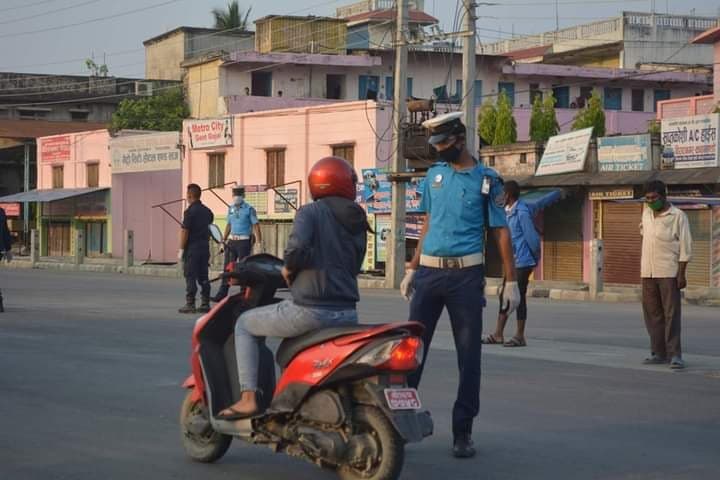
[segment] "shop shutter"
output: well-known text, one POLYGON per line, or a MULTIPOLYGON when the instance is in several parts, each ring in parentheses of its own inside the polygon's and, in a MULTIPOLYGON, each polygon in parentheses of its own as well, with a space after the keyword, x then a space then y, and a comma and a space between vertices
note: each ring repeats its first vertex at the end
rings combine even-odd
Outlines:
POLYGON ((639 228, 642 215, 642 205, 635 203, 625 203, 603 202, 602 213, 602 236, 604 247, 604 282, 622 284, 640 284, 640 274, 642 239, 639 228))
POLYGON ((583 257, 581 207, 581 201, 574 198, 568 198, 546 209, 544 215, 543 262, 543 280, 572 281, 580 282, 583 278, 582 263, 583 257))
POLYGON ((47 236, 47 256, 69 256, 71 248, 71 224, 62 222, 64 223, 54 223, 48 224, 47 236))
POLYGON ((692 286, 709 287, 710 283, 711 247, 711 210, 705 209, 703 210, 684 210, 688 217, 692 238, 692 257, 687 268, 687 276, 688 284, 692 286))

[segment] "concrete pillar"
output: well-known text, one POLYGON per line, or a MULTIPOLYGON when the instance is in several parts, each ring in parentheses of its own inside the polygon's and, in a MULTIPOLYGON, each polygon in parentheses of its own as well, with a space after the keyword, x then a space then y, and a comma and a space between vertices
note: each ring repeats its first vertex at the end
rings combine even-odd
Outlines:
POLYGON ((132 230, 127 230, 127 228, 124 232, 124 244, 125 246, 123 258, 123 262, 124 272, 128 274, 128 269, 133 266, 134 262, 134 234, 132 230))
POLYGON ((39 259, 40 254, 39 233, 37 229, 32 229, 30 232, 30 244, 31 264, 34 269, 39 259))
POLYGON ((75 241, 74 262, 76 266, 82 264, 85 256, 85 246, 84 231, 79 228, 75 230, 75 241))
POLYGON ((603 291, 604 254, 603 240, 598 239, 594 239, 591 241, 590 264, 590 270, 589 289, 591 298, 597 298, 599 293, 603 291))

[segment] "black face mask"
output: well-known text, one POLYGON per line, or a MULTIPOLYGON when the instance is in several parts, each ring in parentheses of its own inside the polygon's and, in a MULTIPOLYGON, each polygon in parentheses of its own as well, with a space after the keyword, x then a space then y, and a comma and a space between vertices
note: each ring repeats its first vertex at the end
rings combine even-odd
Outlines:
POLYGON ((438 160, 449 163, 457 163, 462 153, 462 150, 458 148, 454 145, 438 153, 438 160))

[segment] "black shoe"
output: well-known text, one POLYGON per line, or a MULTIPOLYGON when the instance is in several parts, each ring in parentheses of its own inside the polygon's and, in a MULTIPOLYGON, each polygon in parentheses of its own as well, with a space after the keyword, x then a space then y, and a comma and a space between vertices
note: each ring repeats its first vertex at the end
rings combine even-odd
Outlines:
POLYGON ((476 452, 470 434, 462 434, 455 436, 454 440, 453 451, 453 456, 457 458, 470 458, 475 456, 476 452))
POLYGON ((196 310, 197 313, 205 313, 209 312, 211 308, 209 304, 210 303, 204 303, 200 305, 196 310))
POLYGON ((184 314, 193 314, 197 312, 194 303, 192 304, 188 303, 183 307, 178 310, 179 313, 184 314))
POLYGON ((221 301, 228 295, 227 291, 220 290, 216 295, 210 298, 211 302, 217 303, 221 301))

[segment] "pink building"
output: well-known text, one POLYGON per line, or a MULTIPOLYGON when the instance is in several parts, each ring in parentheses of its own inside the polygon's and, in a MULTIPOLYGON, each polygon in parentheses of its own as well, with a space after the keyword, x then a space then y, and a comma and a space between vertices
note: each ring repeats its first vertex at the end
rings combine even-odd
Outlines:
POLYGON ((388 105, 369 101, 357 101, 299 108, 240 114, 218 119, 186 120, 183 126, 183 142, 186 147, 182 175, 182 184, 196 183, 205 189, 211 186, 220 198, 208 193, 203 194, 203 202, 214 211, 218 224, 224 224, 228 207, 221 201, 230 202, 232 183, 247 186, 247 201, 253 204, 262 218, 280 220, 293 218, 293 210, 275 193, 265 187, 284 185, 284 196, 298 206, 309 201, 306 179, 309 170, 316 160, 333 154, 345 158, 353 164, 360 179, 363 168, 388 167, 391 159, 391 110, 388 105))

